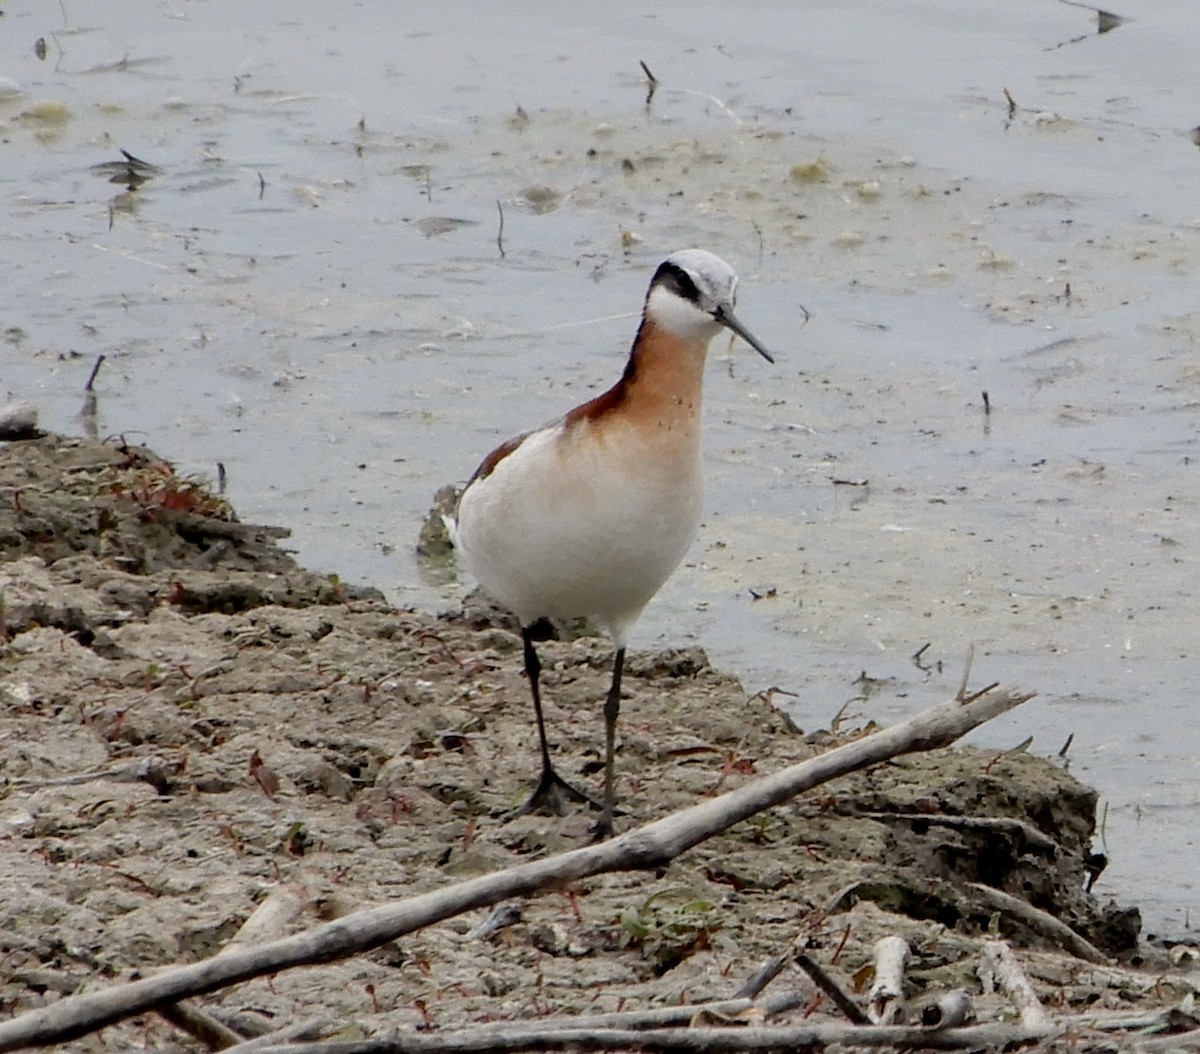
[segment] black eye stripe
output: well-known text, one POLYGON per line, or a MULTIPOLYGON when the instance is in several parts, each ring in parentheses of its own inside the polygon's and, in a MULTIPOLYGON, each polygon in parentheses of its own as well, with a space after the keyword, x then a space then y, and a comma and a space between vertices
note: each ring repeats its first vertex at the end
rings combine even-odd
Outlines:
POLYGON ((699 304, 700 296, 699 290, 689 274, 677 265, 667 261, 660 265, 652 282, 652 287, 660 285, 684 299, 694 304, 699 304))

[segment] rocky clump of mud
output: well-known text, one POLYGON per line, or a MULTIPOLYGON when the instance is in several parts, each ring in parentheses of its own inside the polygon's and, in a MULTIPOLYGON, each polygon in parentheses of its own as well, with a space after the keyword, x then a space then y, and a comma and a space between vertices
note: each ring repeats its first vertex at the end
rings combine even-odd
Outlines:
MULTIPOLYGON (((0 899, 0 1004, 8 1015, 166 964, 217 953, 270 891, 287 885, 298 906, 285 931, 586 842, 590 816, 498 818, 522 799, 536 770, 534 732, 516 637, 509 630, 390 609, 381 596, 297 568, 271 529, 240 524, 222 501, 140 448, 48 436, 0 445, 0 860, 6 893, 0 899)), ((343 1039, 399 1027, 441 1027, 494 1018, 728 996, 761 962, 801 936, 848 978, 869 962, 874 940, 900 932, 915 949, 910 981, 922 989, 973 983, 979 934, 998 933, 1045 954, 1037 977, 1067 1005, 1116 1005, 1163 996, 1152 978, 1097 983, 1095 968, 1054 954, 1062 939, 997 902, 997 890, 1054 917, 1108 955, 1137 961, 1138 914, 1088 894, 1096 795, 1060 768, 1030 755, 963 749, 912 755, 821 787, 685 854, 661 874, 611 874, 523 904, 518 919, 489 942, 466 938, 475 918, 456 919, 360 958, 289 973, 212 995, 207 1009, 254 1027, 328 1009, 340 1019, 343 1039)), ((630 656, 618 755, 619 797, 632 822, 657 817, 824 750, 860 732, 800 734, 772 707, 690 650, 630 656)), ((597 784, 609 650, 598 640, 544 646, 546 714, 565 776, 597 784)), ((77 1049, 187 1045, 164 1021, 146 1016, 77 1042, 77 1049)))

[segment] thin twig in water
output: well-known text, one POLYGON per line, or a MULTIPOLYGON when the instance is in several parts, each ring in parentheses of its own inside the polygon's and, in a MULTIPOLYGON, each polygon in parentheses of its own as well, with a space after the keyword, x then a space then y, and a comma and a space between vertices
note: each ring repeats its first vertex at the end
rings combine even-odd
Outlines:
POLYGON ((993 682, 968 697, 962 700, 964 705, 969 704, 980 698, 998 686, 1000 682, 993 682))
POLYGON ((504 215, 501 201, 498 198, 496 202, 499 218, 497 238, 497 245, 501 259, 506 256, 505 250, 503 245, 504 223, 504 215))
POLYGON ((78 416, 82 420, 86 434, 91 438, 97 438, 98 433, 97 418, 97 397, 93 387, 101 366, 107 357, 101 353, 96 360, 86 383, 84 400, 78 416))
POLYGON ((644 61, 639 60, 639 64, 646 76, 649 85, 645 105, 649 106, 658 87, 658 81, 644 61))
POLYGON ((87 381, 85 385, 85 392, 92 392, 94 388, 94 384, 100 369, 107 357, 103 354, 99 354, 95 362, 87 381))
POLYGON ((966 696, 967 684, 969 680, 974 654, 974 644, 973 642, 968 645, 963 672, 956 698, 961 702, 965 702, 966 696))

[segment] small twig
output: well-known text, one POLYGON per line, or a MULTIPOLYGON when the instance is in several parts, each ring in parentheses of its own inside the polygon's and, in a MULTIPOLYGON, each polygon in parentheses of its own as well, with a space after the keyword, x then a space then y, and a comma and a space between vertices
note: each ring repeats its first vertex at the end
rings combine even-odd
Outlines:
POLYGON ((1008 107, 1008 118, 1012 120, 1018 108, 1016 101, 1007 88, 1006 86, 1003 91, 1008 107))
POLYGON ((852 926, 849 922, 844 928, 838 943, 830 959, 831 965, 838 962, 849 940, 852 930, 852 926))
POLYGON ((99 371, 106 358, 105 354, 100 354, 97 358, 85 385, 85 395, 78 416, 83 423, 85 431, 89 437, 94 439, 98 436, 97 413, 98 403, 94 385, 99 371))
POLYGON ((87 381, 85 385, 85 392, 89 393, 93 392, 96 379, 100 369, 106 359, 105 354, 99 354, 90 373, 87 381))
POLYGON ((848 1020, 854 1025, 867 1025, 871 1023, 867 1016, 843 990, 831 976, 804 952, 798 952, 794 960, 808 975, 822 992, 826 994, 848 1020))
POLYGON ((956 698, 965 704, 966 692, 972 666, 974 653, 974 641, 968 644, 964 665, 963 672, 956 698))
POLYGON ((1004 758, 1027 752, 1033 741, 1032 734, 1014 746, 998 752, 988 763, 984 769, 984 774, 990 774, 991 770, 998 762, 1004 758))
MULTIPOLYGON (((961 700, 965 706, 979 699, 999 686, 999 682, 993 682, 969 696, 961 700)), ((1028 741, 1025 745, 1027 746, 1029 742, 1033 742, 1030 736, 1028 741)))
POLYGON ((1075 0, 1058 0, 1065 4, 1091 11, 1097 15, 1097 31, 1102 34, 1122 24, 1126 20, 1124 16, 1120 16, 1103 8, 1075 0))
POLYGON ((257 173, 259 185, 259 200, 262 200, 265 194, 266 183, 264 177, 261 172, 257 173))
POLYGON ((808 936, 802 933, 793 938, 784 951, 770 958, 752 974, 734 994, 733 999, 746 998, 753 999, 792 962, 798 950, 805 946, 808 936))
POLYGON ((497 245, 501 259, 506 256, 505 250, 503 245, 504 223, 504 214, 501 201, 497 199, 496 204, 498 212, 499 218, 497 238, 497 245))
POLYGON ((753 999, 772 981, 779 975, 792 959, 792 952, 788 952, 774 956, 768 960, 746 980, 744 984, 737 990, 732 998, 739 999, 753 999))
POLYGON ((649 85, 647 94, 644 105, 649 106, 658 87, 658 81, 644 61, 639 60, 639 63, 646 76, 649 85))

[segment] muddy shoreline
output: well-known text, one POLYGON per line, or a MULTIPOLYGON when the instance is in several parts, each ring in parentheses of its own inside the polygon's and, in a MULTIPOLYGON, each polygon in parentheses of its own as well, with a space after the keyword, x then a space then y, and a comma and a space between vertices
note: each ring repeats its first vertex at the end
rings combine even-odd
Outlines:
MULTIPOLYGON (((8 1016, 169 964, 217 953, 270 893, 286 885, 299 905, 281 932, 582 843, 592 819, 584 813, 501 822, 535 775, 535 736, 520 669, 518 637, 477 610, 440 617, 391 609, 382 596, 297 567, 274 528, 242 524, 224 502, 144 448, 50 436, 0 444, 0 864, 6 892, 0 904, 0 999, 8 1016)), ((899 932, 913 947, 912 998, 962 985, 975 989, 980 937, 1000 934, 1024 951, 1033 980, 1064 1009, 1168 1005, 1192 985, 1161 953, 1138 943, 1138 911, 1090 895, 1097 796, 1055 763, 1026 754, 958 748, 914 755, 829 784, 689 852, 660 875, 610 875, 522 904, 519 919, 486 942, 466 936, 478 918, 458 918, 361 957, 254 982, 211 996, 205 1008, 252 1033, 322 1009, 335 1015, 343 1039, 421 1028, 727 997, 764 961, 804 933, 811 953, 847 979, 860 974, 878 937, 899 932), (979 896, 973 883, 999 890, 1059 919, 1118 963, 1111 975, 1069 956, 1041 931, 979 896)), ((801 731, 692 648, 630 655, 618 758, 619 797, 636 820, 649 820, 812 755, 862 730, 801 731)), ((598 787, 608 649, 602 640, 545 645, 546 712, 565 775, 598 787)), ((195 1049, 195 1043, 156 1016, 144 1016, 73 1043, 70 1049, 195 1049)))

